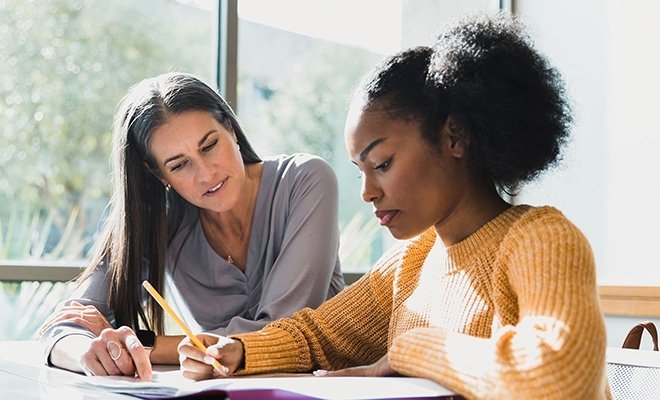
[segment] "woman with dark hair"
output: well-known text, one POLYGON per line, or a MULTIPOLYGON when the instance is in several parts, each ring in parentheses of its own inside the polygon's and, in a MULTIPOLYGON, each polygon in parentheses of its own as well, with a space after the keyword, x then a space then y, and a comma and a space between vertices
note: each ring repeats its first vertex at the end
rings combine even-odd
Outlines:
POLYGON ((177 345, 183 336, 165 336, 163 310, 141 288, 144 278, 166 296, 193 330, 225 335, 260 329, 274 319, 285 317, 306 306, 315 307, 344 288, 338 257, 338 185, 332 168, 320 158, 304 154, 284 155, 261 160, 251 146, 230 107, 215 90, 189 74, 171 73, 145 80, 131 88, 123 100, 114 120, 112 153, 114 193, 109 216, 91 262, 78 281, 80 285, 68 301, 47 322, 42 330, 47 364, 95 375, 137 375, 148 380, 151 375, 151 363, 178 363, 177 345), (150 353, 143 347, 154 346, 150 353))
POLYGON ((179 347, 185 377, 197 379, 234 374, 313 371, 318 375, 403 375, 430 378, 470 399, 599 399, 609 396, 605 376, 605 329, 597 294, 594 259, 588 242, 580 230, 555 208, 510 204, 501 193, 512 193, 555 163, 569 132, 571 117, 559 75, 534 48, 514 18, 501 15, 472 17, 457 23, 439 36, 432 47, 417 47, 394 55, 373 70, 353 95, 345 127, 345 140, 350 159, 362 171, 362 198, 373 205, 376 218, 398 239, 411 239, 384 255, 374 268, 356 283, 315 310, 307 308, 254 332, 221 337, 208 334, 198 335, 208 348, 206 354, 183 340, 179 347), (209 366, 212 358, 218 359, 229 371, 218 371, 209 366))

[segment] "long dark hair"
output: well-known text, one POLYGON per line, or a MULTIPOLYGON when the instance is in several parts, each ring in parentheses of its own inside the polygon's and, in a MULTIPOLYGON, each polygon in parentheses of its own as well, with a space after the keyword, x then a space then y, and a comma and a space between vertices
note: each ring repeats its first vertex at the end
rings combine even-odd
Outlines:
POLYGON ((167 121, 168 117, 187 111, 207 111, 228 130, 235 133, 244 164, 253 164, 261 161, 247 139, 233 111, 224 99, 211 87, 196 77, 183 73, 169 73, 141 81, 132 87, 121 101, 113 123, 112 159, 113 177, 113 195, 110 201, 110 212, 90 263, 79 279, 79 283, 88 278, 99 265, 107 264, 110 282, 108 301, 115 317, 115 327, 125 325, 137 329, 143 326, 151 328, 160 334, 164 333, 163 311, 149 296, 143 304, 142 280, 146 278, 162 293, 164 284, 164 268, 167 246, 181 221, 184 209, 190 205, 173 190, 167 190, 156 175, 157 167, 149 151, 148 144, 151 133, 167 121))

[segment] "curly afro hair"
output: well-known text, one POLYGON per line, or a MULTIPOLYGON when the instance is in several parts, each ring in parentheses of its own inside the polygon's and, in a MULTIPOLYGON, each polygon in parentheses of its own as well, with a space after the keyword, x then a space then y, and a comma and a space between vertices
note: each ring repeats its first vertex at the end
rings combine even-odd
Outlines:
POLYGON ((503 190, 516 191, 521 184, 532 180, 559 160, 560 151, 569 134, 572 118, 559 73, 535 49, 518 21, 502 13, 492 17, 478 15, 457 23, 438 36, 433 47, 434 51, 429 69, 429 78, 448 101, 449 112, 470 137, 471 160, 475 168, 503 190))
POLYGON ((426 140, 435 146, 439 137, 438 132, 450 114, 469 139, 469 158, 474 171, 507 193, 515 193, 523 183, 529 182, 560 160, 560 151, 569 135, 572 118, 560 75, 534 47, 519 21, 503 13, 492 15, 473 15, 454 23, 438 35, 432 47, 418 47, 405 50, 388 58, 373 70, 362 82, 357 92, 363 97, 365 109, 386 112, 393 118, 417 121, 426 140))

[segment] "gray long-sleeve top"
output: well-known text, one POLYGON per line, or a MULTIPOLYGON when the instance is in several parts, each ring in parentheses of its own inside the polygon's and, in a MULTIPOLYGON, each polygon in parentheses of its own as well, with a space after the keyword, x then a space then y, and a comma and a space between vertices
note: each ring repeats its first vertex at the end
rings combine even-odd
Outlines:
MULTIPOLYGON (((323 159, 307 154, 296 154, 265 159, 261 181, 257 197, 248 247, 247 265, 244 273, 214 252, 206 239, 201 226, 197 209, 193 207, 187 212, 167 251, 166 266, 166 297, 193 331, 205 331, 225 335, 257 330, 276 319, 287 316, 305 307, 314 308, 343 289, 344 283, 338 256, 339 237, 338 220, 338 184, 333 170, 323 159)), ((106 268, 98 268, 86 281, 81 284, 64 304, 75 301, 96 306, 114 326, 114 314, 107 301, 109 284, 106 268)), ((80 334, 94 337, 92 333, 73 323, 61 323, 46 331, 42 338, 46 363, 55 343, 66 335, 80 334)))

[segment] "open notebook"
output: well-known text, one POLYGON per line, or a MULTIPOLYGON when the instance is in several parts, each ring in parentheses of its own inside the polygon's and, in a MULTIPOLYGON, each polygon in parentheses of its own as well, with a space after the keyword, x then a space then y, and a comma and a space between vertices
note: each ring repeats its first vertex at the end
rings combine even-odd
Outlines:
POLYGON ((155 372, 153 382, 143 382, 133 378, 123 377, 81 377, 77 380, 76 385, 94 389, 126 394, 145 399, 173 399, 190 397, 201 398, 205 397, 212 398, 225 397, 231 400, 266 399, 348 399, 462 399, 462 397, 430 380, 417 378, 395 377, 315 377, 310 375, 300 376, 251 377, 241 378, 218 379, 196 382, 183 378, 178 370, 167 372, 155 372))

